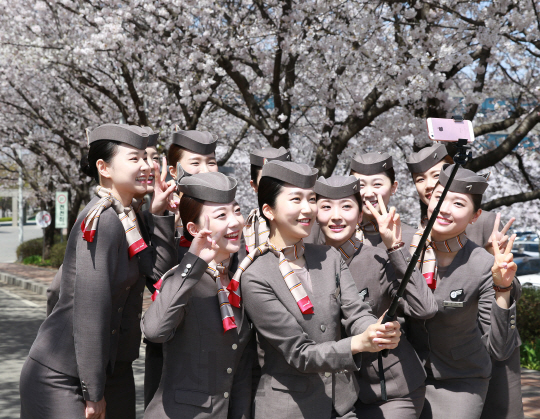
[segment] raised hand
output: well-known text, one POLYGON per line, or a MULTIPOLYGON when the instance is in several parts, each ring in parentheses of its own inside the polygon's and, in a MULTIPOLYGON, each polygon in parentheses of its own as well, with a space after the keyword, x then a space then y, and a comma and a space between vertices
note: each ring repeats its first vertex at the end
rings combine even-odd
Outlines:
POLYGON ((173 198, 173 193, 176 188, 175 184, 171 182, 169 184, 165 181, 167 174, 167 165, 166 158, 163 157, 161 174, 159 171, 159 165, 153 161, 155 176, 154 192, 150 207, 150 212, 153 214, 162 215, 165 211, 167 209, 173 212, 177 211, 178 207, 178 203, 175 202, 173 198))
POLYGON ((501 231, 499 231, 501 214, 497 212, 493 230, 489 238, 486 248, 492 255, 495 255, 494 248, 494 242, 496 242, 499 250, 502 252, 507 242, 509 237, 506 234, 513 223, 516 219, 512 217, 509 222, 505 225, 501 231))
POLYGON ((376 219, 381 237, 384 244, 389 249, 398 244, 401 243, 402 239, 401 222, 399 214, 396 213, 396 208, 392 206, 388 212, 381 195, 377 195, 379 206, 381 212, 380 214, 370 202, 366 201, 365 204, 376 219))
POLYGON ((506 246, 504 253, 501 253, 497 241, 494 239, 492 243, 495 257, 494 264, 491 270, 492 270, 493 281, 495 285, 505 289, 511 285, 517 270, 517 266, 513 261, 513 256, 511 252, 516 235, 514 233, 511 237, 506 246))
POLYGON ((377 322, 369 326, 362 334, 354 336, 351 343, 351 348, 353 353, 366 352, 378 352, 385 349, 395 349, 399 342, 401 334, 400 325, 398 321, 389 322, 382 324, 384 313, 378 320, 377 322))
POLYGON ((189 252, 203 259, 206 263, 210 263, 214 258, 219 250, 217 243, 223 234, 223 232, 217 233, 212 237, 212 232, 209 228, 209 217, 205 215, 205 220, 203 228, 195 235, 190 247, 189 252))

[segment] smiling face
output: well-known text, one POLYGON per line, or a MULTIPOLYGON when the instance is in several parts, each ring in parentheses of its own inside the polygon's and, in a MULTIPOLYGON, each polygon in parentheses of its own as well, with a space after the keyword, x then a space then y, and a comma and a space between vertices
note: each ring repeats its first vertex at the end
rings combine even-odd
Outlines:
MULTIPOLYGON (((437 241, 443 241, 455 237, 464 232, 469 224, 476 221, 480 215, 482 210, 475 211, 472 195, 468 194, 458 193, 449 191, 441 207, 441 210, 433 227, 432 234, 433 239, 437 241)), ((431 217, 443 191, 444 187, 439 184, 434 189, 428 208, 428 217, 431 217)))
POLYGON ((148 184, 147 193, 151 195, 154 191, 154 185, 155 181, 154 176, 154 172, 153 168, 154 166, 154 162, 158 164, 158 166, 160 162, 159 159, 159 155, 156 147, 151 146, 153 147, 148 147, 146 148, 148 163, 152 169, 150 172, 148 180, 148 184))
POLYGON ((353 195, 342 199, 333 200, 324 198, 320 198, 317 202, 318 209, 317 220, 326 239, 326 244, 336 247, 340 247, 344 243, 355 233, 357 224, 362 220, 362 214, 358 202, 353 195))
POLYGON ((117 152, 109 164, 99 159, 96 164, 101 181, 101 185, 107 188, 126 206, 131 205, 131 201, 134 196, 144 195, 147 191, 150 168, 147 161, 147 155, 146 150, 140 150, 132 146, 123 143, 118 146, 117 152))
POLYGON ((425 172, 421 173, 415 173, 412 175, 415 186, 420 199, 424 204, 428 205, 432 195, 434 189, 439 179, 439 175, 442 168, 444 164, 446 164, 445 160, 441 160, 441 161, 431 168, 425 172))
MULTIPOLYGON (((218 172, 217 162, 215 157, 215 153, 204 155, 200 154, 184 149, 182 152, 180 160, 178 161, 181 165, 184 171, 192 175, 197 173, 218 172)), ((168 167, 172 177, 176 179, 176 165, 168 167)))
POLYGON ((374 218, 370 210, 365 206, 366 201, 370 202, 376 210, 381 211, 378 204, 377 195, 381 195, 386 206, 388 206, 390 198, 396 191, 399 183, 396 181, 392 184, 391 179, 383 173, 372 175, 365 175, 354 172, 352 174, 360 180, 360 188, 363 204, 363 213, 366 219, 370 220, 374 218))
POLYGON ((216 239, 216 243, 219 247, 219 251, 214 260, 218 263, 230 257, 230 254, 238 252, 241 245, 241 234, 244 224, 244 219, 240 211, 240 207, 236 201, 227 204, 215 203, 205 201, 200 215, 196 223, 190 221, 186 227, 191 235, 195 236, 204 226, 205 217, 208 216, 209 220, 209 228, 212 232, 212 238, 216 239))
POLYGON ((302 189, 289 184, 284 184, 276 198, 274 208, 271 208, 268 204, 264 204, 262 208, 264 214, 270 222, 271 237, 280 237, 283 243, 274 242, 275 245, 292 245, 309 235, 317 214, 316 194, 310 189, 302 189))

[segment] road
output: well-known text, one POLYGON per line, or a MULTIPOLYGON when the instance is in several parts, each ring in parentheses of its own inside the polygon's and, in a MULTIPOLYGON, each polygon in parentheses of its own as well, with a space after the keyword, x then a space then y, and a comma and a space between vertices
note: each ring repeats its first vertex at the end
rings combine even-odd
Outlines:
MULTIPOLYGON (((46 313, 46 297, 20 288, 0 283, 0 364, 3 368, 0 368, 0 419, 14 419, 20 417, 19 386, 20 372, 28 353, 46 313)), ((141 346, 141 357, 134 363, 134 367, 137 396, 137 418, 143 419, 143 385, 144 363, 144 348, 141 346)))
MULTIPOLYGON (((16 250, 19 244, 18 242, 19 232, 18 227, 14 227, 10 225, 4 225, 7 223, 2 223, 0 226, 0 263, 11 263, 17 261, 16 250)), ((23 228, 24 241, 44 236, 43 235, 42 229, 35 225, 25 225, 23 228)))

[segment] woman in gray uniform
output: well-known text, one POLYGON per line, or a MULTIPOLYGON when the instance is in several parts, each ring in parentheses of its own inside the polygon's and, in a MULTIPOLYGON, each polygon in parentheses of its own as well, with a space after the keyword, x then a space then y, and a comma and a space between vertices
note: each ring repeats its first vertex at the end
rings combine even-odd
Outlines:
POLYGON ((159 293, 143 317, 142 328, 146 338, 153 342, 163 343, 163 374, 157 392, 145 411, 145 418, 249 418, 251 406, 251 385, 252 365, 255 354, 249 345, 252 336, 250 323, 246 315, 237 280, 228 272, 230 256, 239 250, 243 221, 239 206, 235 200, 236 180, 219 173, 202 173, 181 179, 179 187, 181 193, 180 210, 185 234, 192 244, 179 265, 164 276, 159 293))
MULTIPOLYGON (((118 354, 128 348, 119 348, 123 313, 132 289, 140 279, 139 260, 137 256, 147 248, 140 231, 135 213, 130 206, 134 197, 146 191, 150 168, 146 161, 145 150, 149 134, 137 126, 105 124, 90 132, 88 138, 90 147, 87 162, 80 163, 83 171, 101 183, 96 189, 97 196, 82 211, 69 237, 61 275, 59 299, 51 313, 41 326, 22 371, 20 385, 22 418, 103 418, 109 411, 104 397, 108 377, 114 373, 127 376, 115 370, 118 354)), ((172 247, 174 238, 170 232, 175 218, 154 216, 157 234, 172 247)), ((123 406, 126 418, 133 412, 132 397, 123 399, 112 398, 110 406, 123 406)), ((156 269, 170 269, 172 259, 156 269)))
MULTIPOLYGON (((370 203, 376 210, 381 211, 378 197, 380 196, 385 206, 387 207, 391 198, 396 192, 398 187, 398 183, 395 179, 395 172, 393 166, 393 158, 387 153, 378 153, 357 154, 351 161, 351 174, 360 180, 360 191, 364 205, 363 210, 363 218, 358 228, 364 233, 365 243, 373 246, 377 246, 384 250, 386 249, 380 234, 375 216, 370 210, 366 203, 370 203)), ((402 223, 401 226, 403 240, 406 244, 410 243, 415 232, 414 228, 402 223)))
MULTIPOLYGON (((498 361, 492 358, 492 374, 481 419, 523 419, 524 415, 522 400, 521 383, 520 350, 521 341, 518 339, 518 346, 509 358, 503 361, 498 361)), ((452 160, 443 144, 435 144, 410 155, 407 160, 407 164, 410 171, 421 202, 421 219, 425 219, 430 198, 433 191, 438 182, 439 176, 442 166, 452 160)), ((499 248, 505 248, 508 237, 506 233, 515 219, 513 218, 499 231, 500 214, 495 214, 483 209, 477 221, 468 225, 465 231, 468 239, 480 246, 484 247, 493 255, 494 249, 491 242, 493 238, 497 240, 499 248)), ((511 293, 512 298, 517 302, 521 294, 521 285, 516 276, 511 293)))
MULTIPOLYGON (((291 161, 290 152, 283 147, 277 149, 269 147, 269 148, 256 149, 250 152, 250 173, 251 177, 250 184, 256 194, 257 194, 263 166, 270 161, 278 160, 279 161, 291 161)), ((253 250, 268 239, 269 229, 264 218, 260 215, 259 208, 256 208, 251 211, 246 220, 244 231, 244 238, 248 253, 252 252, 253 250)))
MULTIPOLYGON (((468 240, 465 231, 467 225, 479 218, 482 195, 488 185, 485 178, 461 167, 457 173, 431 232, 431 239, 424 248, 418 266, 433 292, 438 305, 438 312, 433 318, 422 321, 410 317, 408 337, 423 362, 427 373, 426 386, 426 399, 421 418, 454 418, 479 419, 482 412, 491 373, 491 357, 498 360, 507 359, 516 348, 518 337, 515 324, 516 308, 510 292, 517 267, 513 261, 510 251, 514 236, 510 240, 504 254, 500 254, 497 245, 495 258, 483 248, 468 240)), ((443 167, 439 177, 439 183, 433 191, 427 215, 430 216, 438 201, 454 166, 449 165, 443 167)), ((423 228, 414 237, 411 246, 411 254, 419 241, 423 228)))
MULTIPOLYGON (((370 305, 375 315, 380 317, 388 309, 408 265, 407 260, 409 255, 401 239, 401 223, 393 208, 388 215, 381 201, 381 209, 385 212, 381 215, 371 205, 370 212, 375 215, 380 234, 387 250, 363 244, 362 231, 357 232, 356 227, 362 218, 362 204, 358 179, 353 176, 333 176, 327 179, 319 178, 314 187, 317 197, 318 212, 317 219, 327 244, 337 249, 348 266, 362 300, 370 305)), ((402 339, 397 348, 391 351, 384 361, 388 402, 381 401, 381 389, 377 356, 373 354, 364 355, 361 368, 357 376, 360 387, 360 393, 356 408, 358 417, 378 418, 417 419, 422 411, 425 393, 424 381, 426 377, 424 369, 412 346, 406 339, 402 339)), ((422 275, 415 271, 402 299, 399 312, 400 316, 407 315, 421 320, 433 317, 437 310, 437 304, 422 275)))
POLYGON ((258 191, 259 209, 270 227, 269 239, 254 250, 240 265, 242 297, 247 311, 257 331, 259 356, 262 361, 262 373, 255 399, 254 418, 276 418, 355 417, 354 406, 358 396, 358 387, 353 372, 359 370, 362 352, 376 352, 386 348, 395 348, 399 340, 399 323, 379 324, 369 309, 358 297, 358 291, 347 267, 336 250, 328 246, 304 245, 302 239, 308 236, 316 217, 317 209, 313 188, 318 171, 304 164, 279 161, 273 161, 264 165, 258 191), (342 326, 351 338, 342 336, 342 326))

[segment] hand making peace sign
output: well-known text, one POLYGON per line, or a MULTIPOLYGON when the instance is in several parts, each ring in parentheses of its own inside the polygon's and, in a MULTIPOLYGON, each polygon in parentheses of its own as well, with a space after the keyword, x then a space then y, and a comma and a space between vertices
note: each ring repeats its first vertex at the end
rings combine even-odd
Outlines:
POLYGON ((190 247, 189 252, 203 259, 206 263, 210 263, 214 258, 219 249, 217 243, 223 235, 223 232, 217 233, 212 237, 212 232, 209 228, 209 218, 206 214, 203 228, 195 235, 190 247))
POLYGON ((159 165, 153 161, 155 176, 154 192, 150 206, 150 212, 153 214, 162 215, 167 209, 172 212, 176 212, 178 209, 178 204, 173 201, 173 193, 176 188, 175 184, 169 184, 165 181, 167 174, 167 165, 166 158, 163 156, 161 175, 159 171, 159 165))
POLYGON ((501 253, 497 241, 494 239, 492 243, 495 257, 494 264, 491 270, 492 270, 493 281, 495 285, 505 289, 511 285, 517 270, 517 266, 513 261, 513 255, 511 251, 516 235, 513 234, 506 246, 504 253, 501 253))
POLYGON ((402 242, 402 237, 401 222, 399 214, 396 213, 396 208, 392 206, 388 212, 381 195, 377 194, 377 198, 381 212, 380 214, 369 201, 365 201, 365 204, 376 219, 381 237, 383 242, 388 250, 402 242))
POLYGON ((497 212, 492 234, 489 239, 485 249, 493 255, 495 255, 493 242, 497 243, 497 246, 500 251, 503 251, 505 243, 508 241, 508 237, 506 234, 513 223, 516 219, 513 216, 499 233, 499 228, 500 224, 501 214, 497 212))

